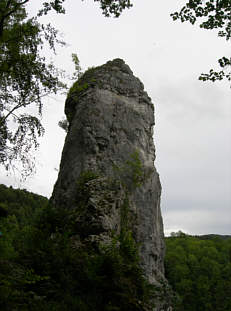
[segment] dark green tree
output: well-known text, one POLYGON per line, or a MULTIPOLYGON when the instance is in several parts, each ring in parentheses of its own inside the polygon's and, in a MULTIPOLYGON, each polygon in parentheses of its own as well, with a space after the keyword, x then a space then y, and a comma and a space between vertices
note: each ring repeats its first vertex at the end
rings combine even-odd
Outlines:
MULTIPOLYGON (((174 20, 179 20, 182 22, 189 22, 193 25, 199 22, 199 27, 204 29, 211 30, 218 30, 218 36, 225 38, 228 42, 231 37, 231 0, 189 0, 181 10, 172 14, 171 15, 174 20)), ((215 81, 225 79, 231 82, 231 57, 223 57, 218 60, 219 65, 222 69, 219 71, 214 71, 212 68, 209 73, 203 74, 198 78, 203 81, 209 80, 214 82, 215 81)))

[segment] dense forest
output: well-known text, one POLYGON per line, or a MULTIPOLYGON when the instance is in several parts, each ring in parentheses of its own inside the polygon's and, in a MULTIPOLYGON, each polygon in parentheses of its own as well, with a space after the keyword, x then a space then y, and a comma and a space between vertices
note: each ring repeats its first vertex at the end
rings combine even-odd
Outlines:
MULTIPOLYGON (((155 288, 146 281, 139 263, 139 258, 136 244, 128 232, 123 232, 110 244, 103 246, 99 253, 92 244, 82 245, 76 238, 77 230, 73 211, 62 209, 54 208, 46 198, 23 190, 15 190, 0 184, 0 301, 0 310, 4 311, 21 310, 74 311, 78 310, 83 311, 142 311, 147 310, 146 306, 155 293, 155 288)), ((79 187, 85 180, 81 180, 79 187)))
POLYGON ((200 236, 190 236, 178 231, 170 237, 166 238, 166 255, 165 259, 166 275, 169 282, 177 294, 178 298, 176 310, 185 311, 231 311, 231 236, 208 235, 200 236))
MULTIPOLYGON (((51 207, 47 198, 26 191, 0 185, 0 309, 4 311, 21 310, 89 310, 124 310, 128 311, 143 310, 140 301, 144 302, 148 300, 155 289, 150 287, 145 281, 141 270, 138 264, 138 258, 135 245, 129 239, 120 244, 124 246, 120 251, 112 247, 105 249, 105 256, 98 256, 93 252, 75 246, 71 238, 73 229, 71 215, 66 211, 58 211, 51 207)), ((179 231, 166 238, 166 255, 165 260, 166 276, 175 293, 176 299, 174 311, 231 311, 231 236, 218 236, 214 235, 200 236, 189 236, 179 231)))

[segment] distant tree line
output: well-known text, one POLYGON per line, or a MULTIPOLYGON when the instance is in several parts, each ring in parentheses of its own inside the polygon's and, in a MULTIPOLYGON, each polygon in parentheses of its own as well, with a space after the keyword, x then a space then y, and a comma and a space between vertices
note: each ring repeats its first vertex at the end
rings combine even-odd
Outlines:
POLYGON ((208 235, 204 236, 190 236, 182 232, 178 232, 165 239, 166 243, 166 253, 165 262, 166 276, 170 284, 177 295, 178 299, 175 311, 231 311, 231 237, 225 236, 208 235))

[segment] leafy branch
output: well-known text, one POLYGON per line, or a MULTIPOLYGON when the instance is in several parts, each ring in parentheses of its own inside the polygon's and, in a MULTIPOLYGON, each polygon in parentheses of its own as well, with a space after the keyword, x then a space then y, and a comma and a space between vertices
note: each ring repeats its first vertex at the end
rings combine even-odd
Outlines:
MULTIPOLYGON (((182 7, 180 11, 172 13, 171 16, 174 20, 179 20, 182 22, 188 22, 193 25, 200 20, 199 27, 205 29, 209 30, 218 29, 218 37, 222 37, 229 41, 231 37, 231 4, 230 0, 211 0, 207 1, 203 0, 189 0, 186 5, 182 7)), ((226 79, 231 82, 231 58, 223 57, 218 60, 218 62, 222 70, 217 72, 212 69, 206 74, 202 73, 198 80, 206 81, 209 80, 213 82, 220 80, 226 79)))

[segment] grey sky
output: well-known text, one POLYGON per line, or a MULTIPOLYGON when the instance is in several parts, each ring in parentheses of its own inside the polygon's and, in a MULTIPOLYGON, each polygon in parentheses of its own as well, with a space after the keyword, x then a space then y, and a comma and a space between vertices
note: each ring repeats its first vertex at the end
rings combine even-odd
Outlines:
MULTIPOLYGON (((183 5, 185 1, 161 1, 135 0, 133 8, 123 13, 119 19, 104 18, 94 1, 83 1, 69 0, 66 4, 67 12, 64 16, 48 15, 45 19, 53 24, 64 34, 64 38, 69 44, 69 48, 59 49, 55 63, 70 72, 74 69, 71 60, 71 53, 77 53, 83 68, 100 65, 111 59, 119 57, 124 59, 144 85, 155 106, 155 114, 156 122, 154 138, 156 149, 156 165, 161 177, 163 191, 162 196, 162 210, 165 229, 166 233, 179 230, 194 234, 212 233, 231 234, 231 121, 231 90, 227 82, 211 83, 204 83, 197 80, 200 73, 217 67, 216 63, 218 58, 230 55, 230 43, 218 38, 216 32, 198 29, 199 27, 172 21, 169 15, 183 5)), ((47 99, 44 111, 44 122, 46 126, 46 135, 41 142, 41 148, 37 155, 38 174, 21 185, 14 177, 6 177, 2 170, 0 182, 17 186, 49 196, 56 179, 65 133, 56 125, 63 115, 65 95, 47 99)), ((35 9, 34 5, 39 5, 41 1, 36 1, 31 9, 35 9)))

